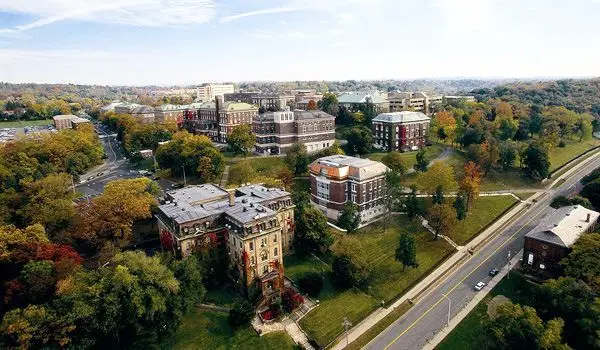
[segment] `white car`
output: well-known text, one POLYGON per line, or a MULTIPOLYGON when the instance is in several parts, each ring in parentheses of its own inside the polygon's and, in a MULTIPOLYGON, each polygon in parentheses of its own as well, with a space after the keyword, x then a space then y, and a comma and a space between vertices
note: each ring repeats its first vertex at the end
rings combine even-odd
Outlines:
POLYGON ((478 282, 474 287, 474 288, 476 291, 480 291, 486 284, 483 282, 478 282))

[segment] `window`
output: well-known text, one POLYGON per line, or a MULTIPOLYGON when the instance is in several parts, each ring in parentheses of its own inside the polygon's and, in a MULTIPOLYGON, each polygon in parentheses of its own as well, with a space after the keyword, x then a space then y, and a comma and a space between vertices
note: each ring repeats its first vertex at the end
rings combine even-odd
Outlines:
POLYGON ((268 255, 267 251, 262 251, 260 255, 261 261, 266 261, 268 259, 268 255))
POLYGON ((254 265, 255 263, 255 258, 253 255, 251 258, 250 264, 251 262, 251 265, 254 265))
POLYGON ((356 203, 356 195, 354 192, 351 197, 351 201, 355 203, 356 203))
POLYGON ((249 245, 249 250, 252 251, 253 251, 254 246, 253 248, 253 242, 250 242, 249 245))
POLYGON ((241 240, 239 243, 239 247, 242 248, 243 248, 243 244, 241 240))
POLYGON ((277 235, 276 233, 273 237, 273 242, 275 242, 276 244, 277 240, 277 235))
POLYGON ((530 254, 529 252, 528 257, 527 263, 530 265, 534 264, 533 263, 533 260, 534 256, 531 252, 530 254))
POLYGON ((356 192, 356 185, 357 184, 353 183, 352 182, 351 187, 352 192, 356 192))
POLYGON ((317 179, 317 197, 322 199, 329 200, 330 196, 330 184, 329 182, 317 179))
POLYGON ((263 273, 268 273, 269 272, 268 267, 268 265, 265 265, 263 268, 263 273))
POLYGON ((267 238, 262 238, 261 241, 261 247, 262 247, 266 246, 268 242, 267 243, 267 238))
POLYGON ((274 256, 278 256, 278 248, 276 248, 278 247, 274 248, 274 256))

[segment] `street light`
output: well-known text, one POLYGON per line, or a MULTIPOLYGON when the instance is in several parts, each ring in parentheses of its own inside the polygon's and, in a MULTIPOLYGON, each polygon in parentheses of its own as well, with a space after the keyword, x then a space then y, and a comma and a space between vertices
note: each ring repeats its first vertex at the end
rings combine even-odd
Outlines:
POLYGON ((349 343, 348 336, 348 329, 353 325, 348 321, 347 317, 344 317, 344 322, 343 320, 342 324, 345 329, 346 339, 346 345, 347 347, 349 343))
POLYGON ((449 326, 450 319, 451 305, 451 300, 447 295, 442 293, 443 296, 447 299, 448 299, 448 309, 447 322, 447 326, 449 326))
POLYGON ((508 255, 508 259, 507 270, 508 268, 507 275, 507 279, 510 279, 510 267, 511 255, 511 251, 509 248, 508 255))

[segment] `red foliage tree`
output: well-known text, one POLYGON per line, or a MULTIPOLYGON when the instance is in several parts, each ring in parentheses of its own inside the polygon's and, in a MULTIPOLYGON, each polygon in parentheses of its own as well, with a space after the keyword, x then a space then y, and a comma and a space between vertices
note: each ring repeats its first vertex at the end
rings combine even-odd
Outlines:
POLYGON ((304 298, 292 288, 286 288, 283 293, 282 296, 282 303, 284 308, 286 312, 291 312, 301 305, 304 301, 304 298))

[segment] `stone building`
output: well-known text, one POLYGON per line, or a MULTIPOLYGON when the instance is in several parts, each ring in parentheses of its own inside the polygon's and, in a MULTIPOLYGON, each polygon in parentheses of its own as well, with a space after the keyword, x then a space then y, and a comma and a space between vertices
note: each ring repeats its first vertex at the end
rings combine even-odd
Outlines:
POLYGON ((197 101, 203 102, 214 101, 216 97, 221 97, 222 99, 225 94, 234 93, 234 86, 231 84, 205 84, 196 88, 197 101))
POLYGON ((390 151, 403 151, 420 149, 425 145, 431 119, 421 112, 401 111, 402 112, 383 113, 374 118, 372 122, 373 142, 375 148, 390 151))
POLYGON ((54 128, 55 126, 56 130, 59 130, 69 129, 72 127, 71 122, 73 119, 78 118, 77 116, 73 115, 57 115, 53 117, 54 128))
POLYGON ((392 92, 388 93, 389 109, 390 112, 394 112, 406 110, 418 111, 427 114, 432 113, 433 107, 436 105, 441 105, 443 99, 441 95, 430 95, 423 92, 392 92))
POLYGON ((368 102, 372 103, 376 112, 378 113, 389 112, 389 105, 386 94, 376 93, 378 92, 370 93, 352 92, 354 93, 345 93, 337 97, 339 105, 348 109, 349 111, 354 112, 359 110, 363 110, 367 103, 368 102))
POLYGON ((252 125, 253 120, 258 114, 258 108, 250 104, 242 102, 224 102, 218 97, 215 102, 197 103, 191 104, 184 112, 184 122, 194 133, 209 136, 214 142, 226 143, 228 137, 236 126, 241 125, 252 125))
POLYGON ((190 107, 187 105, 180 105, 166 104, 158 107, 154 108, 154 117, 156 122, 161 123, 181 123, 183 119, 183 115, 184 111, 190 107))
POLYGON ((252 125, 253 131, 256 136, 256 152, 263 154, 285 154, 294 142, 299 142, 305 144, 308 152, 313 153, 331 146, 335 140, 335 117, 325 112, 316 110, 308 111, 303 111, 297 110, 292 112, 287 107, 285 111, 271 112, 267 112, 255 117, 252 125))
POLYGON ((580 236, 595 229, 600 213, 586 208, 580 205, 562 207, 554 210, 542 219, 541 223, 531 230, 525 236, 523 255, 523 268, 529 272, 533 272, 544 277, 558 277, 562 271, 559 261, 568 255, 573 244, 580 236))
POLYGON ((181 257, 211 249, 219 249, 227 254, 232 268, 231 278, 245 291, 252 287, 259 287, 266 302, 280 296, 283 285, 283 255, 291 251, 294 235, 294 207, 289 193, 279 189, 265 187, 261 185, 250 185, 227 191, 216 185, 204 184, 166 192, 165 203, 158 207, 157 217, 162 248, 181 257))
POLYGON ((310 164, 311 203, 325 214, 331 221, 337 221, 345 203, 349 201, 358 204, 361 218, 361 224, 367 223, 384 214, 384 206, 383 202, 385 182, 385 174, 389 169, 382 163, 370 160, 341 155, 335 155, 321 158, 310 164))

